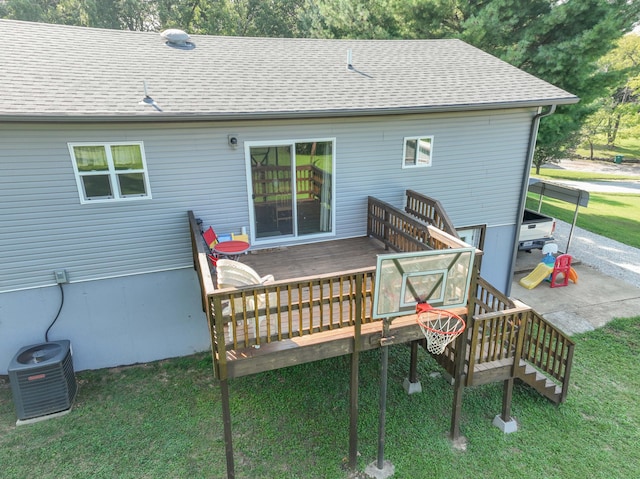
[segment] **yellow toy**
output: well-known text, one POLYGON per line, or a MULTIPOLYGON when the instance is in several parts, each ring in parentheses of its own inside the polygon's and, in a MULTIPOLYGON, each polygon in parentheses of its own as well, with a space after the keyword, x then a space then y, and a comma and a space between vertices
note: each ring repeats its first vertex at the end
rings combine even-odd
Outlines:
POLYGON ((532 289, 549 277, 553 270, 553 266, 551 266, 545 263, 539 263, 533 271, 528 275, 519 280, 519 284, 527 289, 532 289))

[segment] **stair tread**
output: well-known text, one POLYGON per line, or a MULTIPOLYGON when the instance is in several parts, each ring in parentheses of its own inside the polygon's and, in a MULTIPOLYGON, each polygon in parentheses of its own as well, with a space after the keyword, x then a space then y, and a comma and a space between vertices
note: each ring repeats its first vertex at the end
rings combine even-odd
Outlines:
POLYGON ((528 362, 520 359, 519 368, 521 372, 521 379, 526 383, 554 402, 558 402, 562 392, 562 388, 555 382, 528 362))

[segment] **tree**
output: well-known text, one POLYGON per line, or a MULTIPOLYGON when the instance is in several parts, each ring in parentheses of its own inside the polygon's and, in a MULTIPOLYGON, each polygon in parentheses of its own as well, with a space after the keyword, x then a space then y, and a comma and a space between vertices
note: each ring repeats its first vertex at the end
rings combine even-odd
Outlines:
POLYGON ((301 36, 298 19, 305 0, 157 0, 160 24, 165 28, 171 27, 182 29, 190 33, 199 34, 245 36, 286 37, 301 36))
POLYGON ((601 100, 599 111, 596 117, 602 119, 601 124, 606 135, 606 140, 608 148, 614 148, 620 128, 624 126, 632 126, 638 123, 637 117, 640 110, 639 98, 640 86, 640 35, 630 34, 620 38, 616 48, 600 59, 598 63, 601 69, 611 74, 616 80, 608 90, 609 94, 601 100))
POLYGON ((319 1, 307 0, 305 8, 301 13, 300 21, 301 27, 307 36, 318 38, 386 39, 393 38, 398 38, 397 22, 394 15, 393 0, 325 0, 319 1))
POLYGON ((157 14, 157 0, 6 0, 0 10, 0 17, 6 18, 39 22, 104 28, 151 31, 158 29, 157 14))
POLYGON ((457 0, 388 0, 366 1, 329 0, 311 1, 305 15, 307 28, 312 36, 332 38, 459 38, 581 98, 579 105, 560 106, 554 115, 542 119, 534 161, 536 166, 561 158, 578 141, 581 124, 594 109, 592 103, 604 90, 616 82, 616 76, 599 68, 597 60, 610 50, 624 33, 629 31, 640 16, 640 0, 630 0, 476 0, 464 2, 457 0))
POLYGON ((585 119, 582 126, 580 136, 582 140, 588 143, 590 152, 589 159, 594 160, 594 147, 597 136, 603 132, 603 126, 606 122, 608 115, 603 107, 600 107, 592 114, 585 119))
POLYGON ((579 130, 586 117, 593 112, 592 102, 601 95, 604 88, 616 81, 616 76, 600 69, 597 60, 615 46, 615 41, 631 29, 640 14, 640 3, 636 0, 569 0, 562 2, 551 0, 532 0, 525 2, 514 0, 489 0, 472 2, 466 11, 461 38, 528 72, 580 97, 581 101, 579 105, 560 106, 554 115, 542 119, 533 163, 538 169, 543 163, 555 161, 565 156, 567 150, 575 146, 579 138, 579 130))

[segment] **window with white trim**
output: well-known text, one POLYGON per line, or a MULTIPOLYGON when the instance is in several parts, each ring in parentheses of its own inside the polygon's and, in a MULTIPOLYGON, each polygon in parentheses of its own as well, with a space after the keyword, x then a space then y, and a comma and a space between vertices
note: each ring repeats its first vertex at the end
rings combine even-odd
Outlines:
POLYGON ((69 143, 68 145, 78 186, 81 204, 105 201, 117 201, 147 198, 151 198, 150 188, 147 171, 143 142, 127 142, 109 143, 69 143))
POLYGON ((426 167, 431 166, 432 161, 433 143, 433 136, 424 136, 420 137, 404 137, 403 162, 402 167, 405 168, 426 167))

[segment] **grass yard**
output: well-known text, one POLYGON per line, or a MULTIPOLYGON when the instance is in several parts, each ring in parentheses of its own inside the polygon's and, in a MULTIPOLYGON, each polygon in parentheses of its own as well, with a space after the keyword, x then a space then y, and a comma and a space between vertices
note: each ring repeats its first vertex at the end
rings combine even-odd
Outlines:
MULTIPOLYGON (((629 160, 636 160, 640 159, 640 139, 635 135, 630 135, 626 136, 619 136, 616 141, 616 147, 610 150, 606 145, 606 140, 603 136, 594 138, 594 158, 612 160, 617 155, 622 155, 629 160)), ((575 154, 584 158, 589 159, 591 154, 589 145, 585 143, 575 150, 575 154)))
MULTIPOLYGON (((577 226, 589 231, 615 240, 633 247, 640 248, 640 195, 605 193, 590 193, 588 208, 580 207, 577 222, 577 226)), ((637 180, 638 176, 609 175, 602 173, 597 173, 548 169, 542 169, 542 174, 536 177, 544 179, 566 179, 580 181, 585 181, 633 179, 637 180)), ((550 198, 544 197, 541 211, 546 214, 568 223, 572 223, 575 211, 575 205, 550 198)), ((537 210, 538 200, 538 194, 528 193, 527 208, 537 210)))
MULTIPOLYGON (((614 321, 600 330, 575 337, 577 344, 568 401, 557 408, 527 387, 515 387, 512 414, 521 423, 519 432, 506 436, 490 424, 501 408, 502 383, 465 390, 461 431, 469 439, 466 453, 453 450, 447 438, 453 391, 442 378, 429 376, 440 369, 428 355, 422 355, 419 370, 424 394, 406 395, 401 385, 406 373, 410 354, 406 346, 391 347, 390 362, 385 457, 396 466, 395 478, 584 478, 607 479, 637 476, 640 465, 636 452, 640 437, 640 406, 636 399, 640 384, 640 317, 614 321)), ((225 478, 225 459, 219 391, 212 374, 209 354, 138 366, 78 373, 79 393, 72 412, 64 417, 15 428, 15 415, 8 381, 0 385, 0 462, 3 478, 225 478)), ((236 477, 251 479, 345 479, 351 476, 343 467, 348 451, 349 356, 345 356, 242 378, 230 381, 236 477)), ((359 472, 377 458, 379 350, 361 354, 360 379, 359 472)))
POLYGON ((531 176, 538 178, 551 180, 555 179, 562 180, 585 181, 622 180, 639 180, 640 177, 632 175, 622 174, 614 174, 598 172, 579 171, 548 168, 542 167, 539 175, 535 175, 535 168, 531 168, 531 176))

